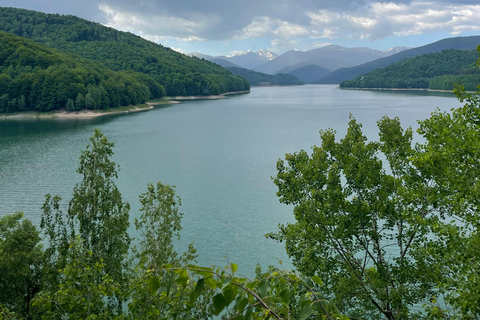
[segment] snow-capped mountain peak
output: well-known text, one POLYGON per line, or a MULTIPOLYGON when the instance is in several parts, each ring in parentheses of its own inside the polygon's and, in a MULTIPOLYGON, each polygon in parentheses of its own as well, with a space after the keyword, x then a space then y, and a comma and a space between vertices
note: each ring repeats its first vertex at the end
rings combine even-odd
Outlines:
POLYGON ((256 55, 261 58, 264 58, 270 60, 274 59, 277 55, 276 54, 271 52, 264 49, 260 49, 260 50, 256 52, 250 51, 252 50, 242 51, 236 51, 232 52, 228 55, 225 57, 232 58, 241 56, 252 55, 256 55))
POLYGON ((262 49, 260 49, 260 50, 256 52, 256 54, 262 57, 266 58, 270 60, 274 60, 273 59, 278 56, 276 54, 266 50, 262 49))

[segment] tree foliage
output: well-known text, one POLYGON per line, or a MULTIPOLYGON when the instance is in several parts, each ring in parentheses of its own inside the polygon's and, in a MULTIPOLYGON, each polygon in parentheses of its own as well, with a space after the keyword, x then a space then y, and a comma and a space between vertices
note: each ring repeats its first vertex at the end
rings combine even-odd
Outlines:
POLYGON ((0 319, 3 316, 8 319, 8 313, 13 312, 20 316, 27 317, 30 312, 30 303, 33 298, 42 288, 42 275, 41 266, 43 257, 43 253, 40 244, 40 237, 36 227, 32 224, 30 220, 24 219, 23 214, 19 212, 12 215, 8 215, 0 218, 0 319), (2 305, 7 309, 1 310, 2 305))

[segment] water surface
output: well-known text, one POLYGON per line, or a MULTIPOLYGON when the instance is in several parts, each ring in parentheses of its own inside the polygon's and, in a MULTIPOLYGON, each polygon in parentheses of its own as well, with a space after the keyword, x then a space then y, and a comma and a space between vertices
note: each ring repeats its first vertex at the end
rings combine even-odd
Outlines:
POLYGON ((117 185, 125 198, 132 206, 131 217, 138 215, 138 195, 145 191, 147 183, 159 181, 176 186, 183 203, 181 209, 184 213, 182 239, 178 244, 179 250, 185 250, 188 243, 194 241, 200 255, 198 262, 203 265, 226 265, 228 260, 239 264, 241 272, 251 275, 257 262, 263 265, 277 264, 277 258, 288 262, 283 245, 264 238, 265 233, 277 231, 277 224, 292 221, 292 208, 279 203, 271 177, 276 174, 276 161, 284 155, 301 149, 310 150, 311 146, 320 143, 318 130, 333 127, 340 137, 345 134, 350 113, 362 124, 365 134, 372 139, 377 139, 376 121, 385 115, 399 117, 405 126, 418 127, 415 120, 427 118, 436 108, 447 110, 460 105, 453 95, 422 92, 341 90, 332 85, 311 85, 303 86, 255 88, 249 94, 234 96, 221 100, 189 101, 144 112, 92 119, 62 120, 0 120, 0 216, 22 210, 28 217, 38 224, 45 193, 58 194, 68 200, 75 184, 82 178, 75 171, 78 165, 78 158, 96 127, 116 142, 114 160, 121 168, 117 185))

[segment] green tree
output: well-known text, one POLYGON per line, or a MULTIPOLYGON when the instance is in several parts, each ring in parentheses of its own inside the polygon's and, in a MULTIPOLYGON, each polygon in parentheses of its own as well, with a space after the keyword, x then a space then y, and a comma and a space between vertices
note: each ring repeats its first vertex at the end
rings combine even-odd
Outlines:
POLYGON ((80 93, 79 92, 75 100, 75 106, 76 110, 81 110, 86 107, 86 100, 84 95, 80 93))
POLYGON ((115 294, 115 285, 109 275, 105 273, 105 263, 101 260, 96 262, 92 251, 88 251, 83 244, 83 240, 77 237, 69 247, 65 267, 59 270, 59 275, 61 280, 59 285, 43 291, 38 294, 34 299, 32 303, 32 307, 38 318, 47 319, 112 319, 114 316, 107 304, 107 298, 112 298, 115 294))
POLYGON ((159 270, 164 264, 172 264, 177 266, 182 262, 187 263, 195 258, 195 250, 192 243, 188 251, 181 260, 174 248, 173 241, 174 237, 180 238, 181 222, 183 213, 179 212, 179 207, 181 204, 181 199, 175 195, 174 187, 158 182, 156 186, 150 183, 147 187, 148 191, 140 196, 140 203, 142 204, 140 217, 135 220, 136 229, 141 232, 140 247, 137 256, 141 265, 144 265, 146 269, 150 269, 159 270))
MULTIPOLYGON (((60 198, 47 196, 42 217, 42 226, 50 239, 54 267, 65 268, 69 245, 78 233, 83 242, 82 244, 86 252, 92 251, 91 261, 96 263, 104 260, 105 266, 102 270, 112 278, 115 283, 126 285, 125 265, 130 243, 130 238, 127 232, 129 224, 129 204, 123 201, 120 193, 114 182, 117 177, 117 166, 109 159, 113 154, 113 143, 108 141, 106 137, 97 128, 94 135, 90 139, 90 143, 82 153, 80 157, 80 164, 77 172, 83 175, 83 179, 74 189, 72 199, 70 200, 66 217, 59 211, 59 204, 60 198)), ((117 295, 112 303, 112 308, 116 308, 117 312, 121 314, 122 298, 117 295)), ((96 285, 102 281, 100 275, 96 280, 96 285)))
POLYGON ((286 155, 286 160, 277 162, 278 174, 274 180, 282 203, 293 205, 296 223, 280 226, 280 233, 268 235, 279 241, 285 241, 287 251, 297 268, 308 275, 318 275, 325 283, 324 291, 342 310, 355 317, 377 317, 381 314, 388 319, 404 319, 412 316, 411 307, 415 304, 438 301, 438 294, 445 294, 447 303, 455 308, 446 308, 437 303, 427 308, 432 314, 442 314, 446 309, 467 317, 479 317, 478 282, 479 254, 475 247, 479 242, 479 210, 478 191, 480 144, 480 99, 467 96, 465 106, 450 113, 435 112, 430 119, 420 122, 420 133, 426 142, 412 147, 412 129, 403 130, 398 119, 383 118, 378 122, 379 142, 368 142, 361 130, 361 126, 352 117, 345 137, 337 142, 334 130, 320 131, 322 146, 314 146, 311 155, 304 151, 286 155), (386 167, 381 159, 386 159, 386 167))
MULTIPOLYGON (((30 302, 36 293, 42 289, 41 264, 43 257, 43 252, 40 243, 39 233, 34 225, 28 220, 23 218, 23 213, 18 213, 11 215, 7 215, 0 218, 0 306, 3 305, 12 311, 26 318, 31 318, 30 309, 30 302)), ((0 318, 2 318, 2 311, 0 311, 0 318)))
POLYGON ((183 307, 190 300, 189 295, 195 288, 193 280, 189 285, 179 286, 174 284, 175 275, 165 269, 165 265, 179 267, 192 261, 195 257, 195 250, 192 243, 186 253, 179 257, 172 243, 175 237, 180 238, 181 220, 183 214, 178 211, 182 201, 175 194, 174 187, 157 182, 156 186, 149 184, 146 192, 140 196, 141 212, 139 218, 135 220, 135 226, 141 235, 138 247, 134 249, 137 265, 133 278, 129 286, 130 290, 129 312, 133 318, 150 319, 192 319, 207 318, 210 314, 208 301, 200 299, 196 305, 188 308, 183 307), (168 292, 165 296, 158 296, 156 292, 168 292), (159 284, 152 293, 150 286, 159 284))
POLYGON ((66 106, 66 110, 69 111, 73 111, 75 110, 75 106, 73 100, 69 98, 67 101, 66 106))
POLYGON ((457 87, 455 91, 460 101, 465 103, 463 107, 454 110, 450 113, 437 111, 428 119, 420 122, 419 132, 426 138, 427 142, 421 146, 421 152, 413 159, 422 172, 422 176, 428 176, 434 181, 437 192, 431 199, 437 206, 440 212, 439 220, 434 222, 433 231, 436 236, 425 240, 423 255, 430 257, 427 266, 439 272, 442 276, 438 288, 437 297, 444 297, 447 307, 437 303, 429 308, 436 318, 451 318, 474 319, 480 318, 480 253, 478 249, 480 244, 480 202, 478 196, 480 189, 480 92, 473 94, 466 94, 463 87, 457 87))

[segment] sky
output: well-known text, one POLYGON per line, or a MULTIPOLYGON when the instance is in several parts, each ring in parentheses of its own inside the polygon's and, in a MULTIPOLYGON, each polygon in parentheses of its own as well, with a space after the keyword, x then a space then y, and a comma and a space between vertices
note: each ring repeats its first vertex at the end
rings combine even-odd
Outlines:
POLYGON ((476 0, 409 1, 405 0, 396 1, 298 0, 110 0, 0 0, 0 6, 22 8, 50 13, 71 14, 124 31, 128 31, 183 53, 199 52, 210 55, 229 55, 248 50, 256 51, 263 49, 279 54, 292 50, 309 50, 332 44, 348 47, 366 47, 381 50, 386 50, 395 46, 415 47, 431 43, 448 37, 480 35, 480 2, 476 0))

